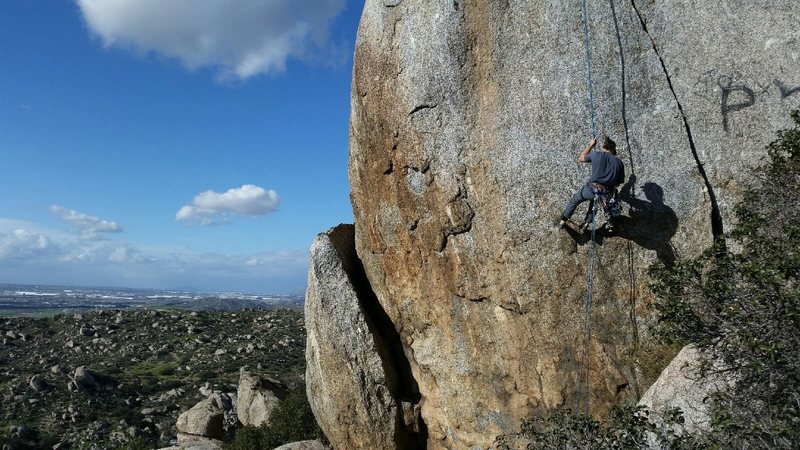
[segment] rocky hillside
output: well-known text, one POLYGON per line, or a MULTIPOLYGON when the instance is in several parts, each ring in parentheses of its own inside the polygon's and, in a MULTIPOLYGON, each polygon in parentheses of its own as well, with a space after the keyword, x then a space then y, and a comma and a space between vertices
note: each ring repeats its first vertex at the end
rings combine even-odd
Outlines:
POLYGON ((235 393, 240 380, 240 369, 246 367, 257 373, 277 379, 289 387, 297 386, 302 379, 305 330, 301 313, 286 310, 276 311, 201 312, 144 310, 107 311, 100 310, 76 315, 59 315, 44 319, 3 319, 0 323, 2 341, 0 359, 0 445, 12 442, 27 442, 30 448, 42 448, 62 442, 71 444, 72 448, 116 448, 134 440, 147 448, 167 445, 177 436, 176 421, 182 410, 188 409, 215 392, 235 393))
POLYGON ((309 339, 309 391, 318 419, 336 448, 401 448, 413 433, 430 448, 487 448, 498 434, 514 431, 521 418, 577 404, 590 243, 586 235, 555 227, 563 205, 587 177, 587 169, 575 163, 576 154, 590 138, 593 112, 597 127, 618 141, 628 177, 622 189, 623 217, 614 237, 600 233, 597 240, 589 394, 592 415, 602 416, 618 401, 638 399, 654 380, 647 366, 668 364, 654 359, 647 328, 651 320, 648 267, 698 255, 730 226, 731 210, 778 129, 789 126, 789 111, 800 106, 800 40, 794 18, 800 16, 800 3, 793 0, 705 2, 697 0, 587 1, 595 111, 589 108, 581 2, 448 1, 367 0, 359 29, 353 78, 349 170, 355 221, 354 252, 344 247, 333 253, 324 247, 350 244, 335 231, 321 237, 312 253, 312 274, 319 278, 306 303, 307 322, 334 341, 329 353, 317 352, 309 339), (354 335, 351 329, 323 324, 331 317, 351 317, 357 313, 370 336, 354 335), (384 362, 365 367, 324 362, 349 355, 384 362), (342 408, 344 397, 361 399, 342 408), (353 383, 341 382, 346 367, 353 383))

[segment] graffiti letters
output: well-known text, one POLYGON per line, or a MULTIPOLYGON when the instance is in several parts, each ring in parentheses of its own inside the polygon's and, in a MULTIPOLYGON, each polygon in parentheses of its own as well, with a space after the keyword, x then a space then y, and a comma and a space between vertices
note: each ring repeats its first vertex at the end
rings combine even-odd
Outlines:
POLYGON ((779 80, 775 78, 774 84, 779 88, 781 96, 781 101, 795 94, 800 93, 800 86, 795 87, 791 88, 787 86, 779 80))
POLYGON ((730 78, 724 77, 719 78, 719 86, 722 91, 722 98, 721 109, 723 120, 723 127, 726 132, 729 132, 729 115, 734 112, 747 108, 754 105, 756 96, 754 91, 743 84, 735 84, 730 78), (731 100, 731 95, 735 96, 732 103, 731 100))
MULTIPOLYGON (((781 102, 795 95, 800 96, 800 86, 791 86, 778 79, 774 79, 771 85, 760 82, 752 82, 736 81, 741 79, 740 74, 736 73, 732 77, 726 76, 717 77, 716 81, 721 93, 721 103, 720 108, 724 132, 730 132, 731 124, 731 116, 735 113, 754 106, 758 100, 766 96, 775 96, 774 89, 777 88, 777 97, 781 102)), ((706 77, 712 74, 707 72, 706 77)))

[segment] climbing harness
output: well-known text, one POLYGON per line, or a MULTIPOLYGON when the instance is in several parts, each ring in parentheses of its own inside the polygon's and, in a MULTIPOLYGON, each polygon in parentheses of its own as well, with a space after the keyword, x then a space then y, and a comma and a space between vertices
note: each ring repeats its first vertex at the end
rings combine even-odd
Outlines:
MULTIPOLYGON (((582 397, 585 393, 583 410, 588 416, 589 412, 590 390, 590 362, 591 328, 592 299, 594 262, 595 258, 597 202, 595 201, 589 206, 592 218, 591 231, 591 243, 587 279, 587 296, 585 304, 585 341, 581 355, 581 361, 579 371, 579 382, 576 400, 576 411, 582 411, 582 397)), ((593 92, 593 81, 588 16, 588 9, 587 0, 582 0, 583 25, 585 49, 589 107, 591 115, 591 128, 593 139, 597 137, 595 110, 593 92)))
POLYGON ((608 187, 598 183, 590 183, 590 187, 594 195, 596 204, 599 203, 605 215, 607 224, 612 224, 614 219, 621 214, 618 198, 618 194, 616 188, 608 187))

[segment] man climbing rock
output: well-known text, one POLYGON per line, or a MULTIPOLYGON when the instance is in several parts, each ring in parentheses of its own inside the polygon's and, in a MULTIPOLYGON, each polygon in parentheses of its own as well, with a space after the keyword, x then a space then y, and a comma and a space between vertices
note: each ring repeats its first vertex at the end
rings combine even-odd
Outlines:
POLYGON ((609 220, 606 226, 606 232, 613 232, 612 218, 619 214, 617 202, 616 187, 624 182, 624 165, 621 159, 616 156, 616 143, 605 135, 600 151, 592 153, 592 149, 596 146, 598 140, 592 139, 578 156, 578 161, 582 163, 591 163, 592 169, 591 176, 588 182, 578 190, 566 206, 561 216, 560 227, 564 227, 573 214, 578 205, 585 201, 590 201, 589 208, 581 230, 585 230, 592 223, 593 203, 596 194, 600 200, 609 220))

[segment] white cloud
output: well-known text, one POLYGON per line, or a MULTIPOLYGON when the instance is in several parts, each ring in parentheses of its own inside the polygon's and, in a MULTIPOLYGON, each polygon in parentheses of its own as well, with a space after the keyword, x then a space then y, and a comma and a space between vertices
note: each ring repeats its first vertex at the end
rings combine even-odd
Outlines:
POLYGON ((118 285, 122 286, 168 288, 187 286, 211 290, 250 290, 254 291, 297 290, 303 286, 308 268, 308 252, 304 250, 256 252, 249 254, 200 253, 181 247, 147 247, 116 240, 86 240, 77 235, 44 228, 32 223, 0 218, 0 281, 36 284, 118 285))
POLYGON ((18 228, 4 232, 0 232, 0 259, 5 260, 15 260, 33 258, 43 256, 50 256, 59 251, 56 245, 45 235, 38 232, 22 228, 18 228))
POLYGON ((118 233, 123 231, 121 227, 115 222, 102 219, 72 210, 69 210, 59 205, 51 205, 50 211, 62 220, 76 226, 81 233, 84 239, 92 239, 96 237, 96 233, 118 233))
POLYGON ((174 218, 178 221, 195 221, 205 225, 224 223, 228 220, 228 215, 233 214, 256 216, 264 215, 277 209, 280 199, 277 193, 273 190, 268 190, 252 184, 248 184, 238 188, 232 188, 222 194, 209 190, 196 195, 191 204, 182 206, 174 218))
POLYGON ((284 70, 287 60, 291 58, 307 58, 311 51, 327 47, 331 22, 343 9, 346 0, 76 0, 91 31, 101 38, 106 46, 119 45, 129 47, 144 53, 154 52, 169 58, 176 58, 190 69, 206 66, 218 67, 220 77, 244 79, 255 75, 284 70))

